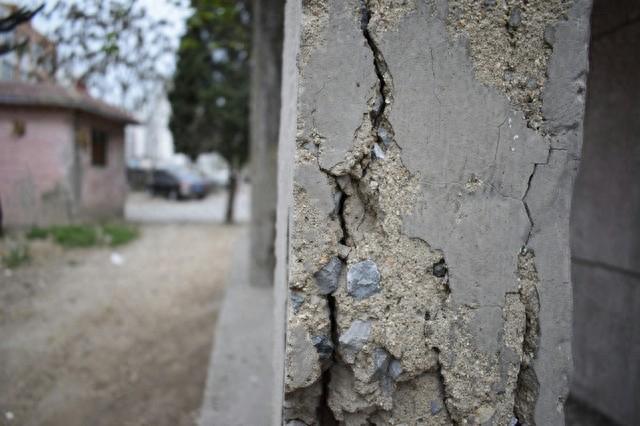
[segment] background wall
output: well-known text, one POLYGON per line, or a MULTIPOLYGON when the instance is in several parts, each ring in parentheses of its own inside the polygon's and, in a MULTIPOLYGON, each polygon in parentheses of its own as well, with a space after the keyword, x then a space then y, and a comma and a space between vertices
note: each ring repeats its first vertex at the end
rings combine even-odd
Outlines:
POLYGON ((79 148, 80 171, 75 178, 80 180, 81 195, 80 200, 81 215, 93 218, 106 218, 122 214, 127 192, 127 187, 125 169, 124 138, 124 131, 122 126, 106 121, 80 114, 78 118, 78 127, 90 135, 92 128, 108 132, 108 142, 107 163, 105 167, 91 166, 91 150, 90 144, 79 148))
POLYGON ((633 0, 615 1, 595 0, 592 18, 591 58, 582 162, 575 189, 572 213, 572 278, 574 289, 574 375, 572 392, 575 397, 590 404, 613 419, 624 424, 637 424, 640 419, 640 284, 640 79, 640 4, 633 0))
POLYGON ((68 222, 72 213, 72 190, 69 178, 73 160, 73 146, 72 117, 70 112, 54 110, 39 110, 24 108, 1 108, 0 113, 0 195, 4 216, 4 224, 8 226, 26 226, 68 222), (25 135, 19 136, 14 134, 14 122, 24 123, 25 135))

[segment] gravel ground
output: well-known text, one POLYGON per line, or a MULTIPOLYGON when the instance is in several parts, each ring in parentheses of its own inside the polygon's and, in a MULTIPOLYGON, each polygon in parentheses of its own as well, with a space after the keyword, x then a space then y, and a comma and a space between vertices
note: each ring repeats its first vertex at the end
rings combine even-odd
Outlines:
POLYGON ((197 418, 216 319, 229 269, 232 246, 243 228, 192 224, 188 225, 143 225, 141 238, 118 251, 124 261, 121 265, 113 265, 111 249, 62 250, 49 243, 35 243, 32 247, 33 263, 8 274, 0 268, 0 425, 114 425, 192 425, 197 418))

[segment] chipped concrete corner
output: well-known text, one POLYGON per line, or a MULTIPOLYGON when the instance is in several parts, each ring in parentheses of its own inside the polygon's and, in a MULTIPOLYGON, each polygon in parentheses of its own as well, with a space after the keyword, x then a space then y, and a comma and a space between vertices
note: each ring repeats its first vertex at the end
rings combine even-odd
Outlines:
POLYGON ((590 0, 349 0, 304 0, 301 5, 288 5, 287 25, 299 28, 287 33, 299 36, 295 76, 284 77, 296 80, 295 98, 284 99, 283 111, 295 111, 296 140, 281 139, 281 151, 289 151, 291 173, 281 173, 280 190, 290 188, 286 257, 277 260, 288 276, 282 423, 292 425, 349 424, 409 424, 564 425, 563 405, 571 366, 571 291, 569 275, 568 219, 572 185, 580 155, 590 8, 590 0))

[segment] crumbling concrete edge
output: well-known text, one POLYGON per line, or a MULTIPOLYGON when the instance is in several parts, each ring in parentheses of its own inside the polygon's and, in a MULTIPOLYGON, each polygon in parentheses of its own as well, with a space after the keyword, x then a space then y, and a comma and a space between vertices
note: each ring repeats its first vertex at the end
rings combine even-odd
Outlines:
POLYGON ((544 373, 538 375, 540 390, 535 410, 535 418, 538 425, 553 424, 558 417, 564 421, 564 404, 569 391, 570 376, 572 371, 571 339, 572 327, 572 296, 569 236, 569 218, 574 184, 581 156, 590 34, 590 19, 593 0, 574 0, 566 19, 556 25, 556 39, 547 72, 548 78, 543 94, 543 114, 545 118, 545 131, 550 137, 549 159, 546 164, 537 166, 525 199, 534 228, 529 238, 529 246, 536 254, 535 265, 540 281, 540 340, 533 368, 544 373), (566 306, 570 309, 559 309, 566 306))
POLYGON ((280 128, 278 150, 278 186, 275 253, 276 259, 276 268, 274 272, 274 352, 273 363, 274 379, 272 425, 282 426, 284 399, 284 366, 286 337, 286 314, 288 287, 289 231, 291 198, 293 193, 293 170, 297 124, 297 99, 298 81, 297 62, 300 49, 300 25, 302 14, 302 4, 297 1, 286 1, 285 13, 281 97, 280 128))

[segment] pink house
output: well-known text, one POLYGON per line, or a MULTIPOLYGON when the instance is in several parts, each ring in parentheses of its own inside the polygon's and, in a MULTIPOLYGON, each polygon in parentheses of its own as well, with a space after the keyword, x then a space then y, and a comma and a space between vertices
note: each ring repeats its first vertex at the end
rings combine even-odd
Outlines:
POLYGON ((121 215, 127 190, 124 154, 124 130, 126 125, 135 123, 134 119, 123 111, 92 98, 84 93, 46 83, 0 82, 0 200, 3 216, 3 222, 6 227, 27 227, 95 220, 121 215))

